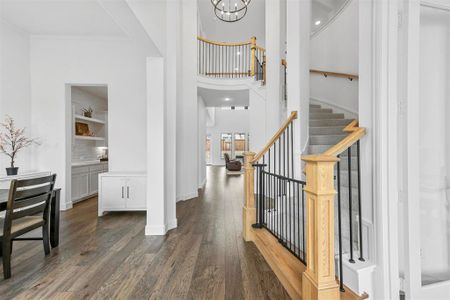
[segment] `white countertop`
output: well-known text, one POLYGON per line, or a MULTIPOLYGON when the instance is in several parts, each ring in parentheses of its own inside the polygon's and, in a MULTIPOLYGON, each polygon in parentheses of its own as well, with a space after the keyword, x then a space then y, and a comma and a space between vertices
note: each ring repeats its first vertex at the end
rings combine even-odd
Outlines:
POLYGON ((88 166, 92 165, 103 164, 108 164, 108 161, 92 160, 88 161, 76 161, 71 163, 72 167, 88 166))

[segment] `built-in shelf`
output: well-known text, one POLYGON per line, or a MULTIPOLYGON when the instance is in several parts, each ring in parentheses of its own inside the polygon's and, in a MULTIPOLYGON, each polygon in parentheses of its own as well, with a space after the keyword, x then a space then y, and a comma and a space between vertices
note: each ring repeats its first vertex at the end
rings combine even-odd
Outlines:
POLYGON ((101 124, 103 125, 107 123, 103 120, 92 118, 86 117, 81 115, 77 115, 76 113, 75 118, 76 120, 80 120, 89 122, 94 123, 101 124))
POLYGON ((105 139, 104 137, 88 136, 81 136, 75 135, 75 139, 84 140, 89 140, 100 141, 104 141, 105 139))

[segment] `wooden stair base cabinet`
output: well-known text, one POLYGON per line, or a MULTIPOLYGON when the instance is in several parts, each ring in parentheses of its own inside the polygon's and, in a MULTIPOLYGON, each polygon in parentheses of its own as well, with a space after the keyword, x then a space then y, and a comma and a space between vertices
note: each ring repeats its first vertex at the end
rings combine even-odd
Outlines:
MULTIPOLYGON (((306 266, 297 258, 281 245, 278 241, 270 232, 265 229, 257 229, 251 228, 253 241, 286 290, 292 299, 302 299, 301 295, 302 283, 302 273, 306 270, 306 266)), ((340 300, 358 300, 367 298, 368 295, 358 296, 345 286, 345 292, 340 292, 340 300)))

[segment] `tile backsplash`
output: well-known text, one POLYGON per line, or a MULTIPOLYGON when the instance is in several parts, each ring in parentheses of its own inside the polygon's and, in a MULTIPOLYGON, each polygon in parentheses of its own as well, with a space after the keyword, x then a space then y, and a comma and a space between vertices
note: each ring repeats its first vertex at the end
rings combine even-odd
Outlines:
POLYGON ((92 141, 76 141, 78 142, 72 144, 72 161, 78 161, 95 160, 99 158, 99 156, 103 154, 103 150, 100 148, 94 146, 92 141))

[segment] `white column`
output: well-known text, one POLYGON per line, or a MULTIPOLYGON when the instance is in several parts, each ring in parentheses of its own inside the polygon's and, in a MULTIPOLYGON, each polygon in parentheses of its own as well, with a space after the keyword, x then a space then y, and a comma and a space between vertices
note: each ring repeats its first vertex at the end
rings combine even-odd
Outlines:
POLYGON ((193 0, 182 0, 181 11, 182 26, 181 31, 181 60, 182 67, 181 74, 181 94, 178 98, 179 113, 177 118, 181 125, 177 127, 177 141, 180 143, 177 146, 177 200, 186 200, 198 196, 198 132, 197 85, 197 1, 193 0))
POLYGON ((269 140, 279 128, 281 123, 280 117, 281 105, 281 46, 281 0, 266 0, 266 8, 265 12, 266 20, 266 73, 267 71, 266 80, 266 140, 269 140))
POLYGON ((145 235, 163 235, 166 233, 165 202, 165 164, 164 162, 166 153, 165 148, 164 134, 165 128, 164 74, 164 58, 153 58, 147 58, 147 158, 147 223, 145 229, 145 235))
POLYGON ((172 1, 167 1, 166 28, 166 50, 165 57, 170 59, 166 59, 166 127, 165 134, 166 156, 165 162, 166 178, 166 185, 165 189, 166 197, 166 213, 167 231, 177 227, 176 210, 176 190, 177 182, 176 173, 177 153, 176 155, 177 143, 176 135, 177 133, 177 88, 179 85, 177 65, 180 63, 178 54, 180 31, 180 2, 177 0, 172 1))
POLYGON ((300 1, 294 0, 287 0, 287 77, 288 95, 287 110, 288 114, 292 111, 298 111, 298 118, 294 123, 295 125, 294 130, 297 134, 294 140, 294 146, 295 156, 299 158, 298 160, 294 160, 296 164, 295 169, 299 171, 295 176, 299 177, 301 173, 300 162, 300 156, 308 144, 309 132, 309 113, 310 91, 309 83, 310 45, 311 0, 300 1))

